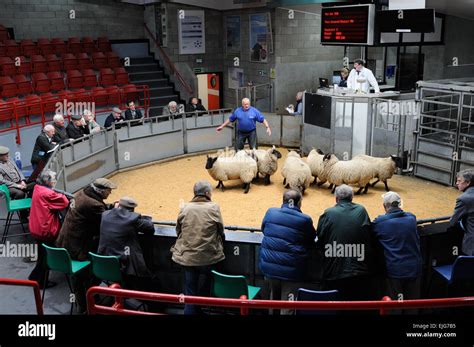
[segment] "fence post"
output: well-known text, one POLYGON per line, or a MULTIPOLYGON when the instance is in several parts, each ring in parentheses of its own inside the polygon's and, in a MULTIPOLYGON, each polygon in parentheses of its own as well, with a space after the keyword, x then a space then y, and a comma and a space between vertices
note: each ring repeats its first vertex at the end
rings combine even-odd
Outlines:
MULTIPOLYGON (((241 306, 240 309, 240 313, 242 316, 246 316, 249 315, 249 308, 247 307, 241 306)), ((245 295, 241 295, 240 298, 242 300, 247 300, 247 296, 245 295)))
MULTIPOLYGON (((387 315, 389 313, 389 309, 387 309, 381 308, 380 311, 380 315, 387 315)), ((382 301, 392 301, 390 297, 388 296, 384 296, 382 299, 382 301)))

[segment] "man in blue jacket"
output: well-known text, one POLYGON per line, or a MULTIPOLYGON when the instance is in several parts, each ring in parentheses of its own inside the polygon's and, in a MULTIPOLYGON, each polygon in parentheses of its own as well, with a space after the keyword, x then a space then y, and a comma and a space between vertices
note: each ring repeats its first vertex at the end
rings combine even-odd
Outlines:
POLYGON ((220 126, 215 131, 220 132, 225 127, 236 120, 238 120, 237 130, 236 151, 244 149, 245 142, 247 139, 251 150, 252 148, 258 148, 256 130, 256 121, 263 123, 266 127, 267 134, 271 137, 271 130, 267 121, 260 112, 260 111, 250 105, 250 100, 247 98, 242 99, 242 107, 236 108, 230 117, 220 126))
MULTIPOLYGON (((308 260, 310 253, 310 249, 315 243, 316 232, 314 228, 312 218, 301 211, 302 194, 296 190, 287 190, 283 196, 283 204, 281 208, 271 208, 267 211, 262 223, 261 229, 264 235, 261 245, 259 261, 259 267, 271 287, 271 300, 288 300, 290 292, 296 295, 296 291, 301 282, 305 281, 307 272, 308 260)), ((284 310, 284 314, 289 312, 284 310)))
POLYGON ((416 216, 408 212, 404 212, 401 208, 401 197, 395 192, 389 192, 383 195, 383 205, 386 213, 377 217, 372 223, 373 227, 373 231, 383 248, 386 268, 386 281, 388 293, 392 300, 399 300, 418 299, 420 296, 420 286, 422 267, 422 259, 420 247, 420 238, 417 229, 416 216))

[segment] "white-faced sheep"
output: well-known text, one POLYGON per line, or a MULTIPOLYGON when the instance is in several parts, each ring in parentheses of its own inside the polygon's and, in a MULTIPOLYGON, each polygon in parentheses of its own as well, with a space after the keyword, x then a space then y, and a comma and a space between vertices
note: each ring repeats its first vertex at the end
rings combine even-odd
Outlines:
POLYGON ((243 151, 238 151, 234 157, 213 157, 207 156, 206 168, 213 179, 219 182, 216 188, 220 188, 224 191, 223 181, 236 179, 240 179, 244 184, 245 193, 248 193, 252 179, 257 175, 258 170, 256 161, 250 157, 243 151))
POLYGON ((305 190, 309 187, 312 179, 311 170, 308 164, 302 160, 299 154, 294 151, 290 151, 286 159, 282 169, 282 175, 284 178, 283 184, 286 184, 286 188, 297 189, 303 194, 305 190))
POLYGON ((320 149, 316 150, 312 149, 309 154, 306 160, 311 170, 312 175, 314 178, 313 184, 318 184, 318 186, 324 184, 327 180, 324 170, 323 162, 324 154, 320 149))
POLYGON ((326 154, 323 159, 324 173, 327 177, 328 183, 335 185, 332 191, 333 193, 336 187, 342 184, 349 184, 358 185, 359 189, 355 194, 360 194, 364 188, 364 193, 367 193, 370 181, 374 176, 374 170, 372 169, 372 165, 362 160, 355 160, 341 161, 333 154, 326 154))
POLYGON ((378 178, 375 182, 370 185, 374 187, 377 182, 381 181, 384 183, 386 191, 390 190, 386 181, 391 178, 396 171, 397 167, 401 167, 401 158, 393 155, 384 158, 368 156, 369 155, 359 155, 355 157, 354 156, 353 160, 360 160, 369 163, 374 171, 374 178, 378 178))
MULTIPOLYGON (((257 160, 258 172, 260 175, 264 176, 264 181, 265 185, 270 184, 270 176, 276 172, 278 168, 278 159, 282 157, 281 153, 273 146, 273 147, 267 150, 247 150, 247 153, 257 160)), ((257 175, 256 179, 258 178, 258 174, 257 175)))

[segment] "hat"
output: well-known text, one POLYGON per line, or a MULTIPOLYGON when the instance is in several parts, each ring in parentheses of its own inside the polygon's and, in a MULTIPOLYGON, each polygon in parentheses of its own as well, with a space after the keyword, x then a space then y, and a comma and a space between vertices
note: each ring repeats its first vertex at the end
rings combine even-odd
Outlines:
POLYGON ((115 107, 111 110, 115 113, 120 113, 123 112, 119 109, 121 108, 115 107))
POLYGON ((4 155, 8 154, 10 150, 9 149, 8 147, 4 146, 0 146, 0 155, 4 155))
POLYGON ((137 204, 133 198, 129 197, 122 197, 119 202, 119 206, 127 208, 134 208, 138 205, 137 204))
POLYGON ((401 197, 396 192, 390 191, 382 195, 383 199, 384 205, 388 206, 399 207, 401 204, 401 197))
POLYGON ((71 118, 73 120, 81 120, 82 116, 80 115, 79 115, 75 114, 77 115, 72 115, 71 118))
POLYGON ((104 189, 108 189, 108 188, 112 189, 116 189, 117 187, 118 186, 111 181, 105 178, 97 178, 93 183, 97 188, 104 189))

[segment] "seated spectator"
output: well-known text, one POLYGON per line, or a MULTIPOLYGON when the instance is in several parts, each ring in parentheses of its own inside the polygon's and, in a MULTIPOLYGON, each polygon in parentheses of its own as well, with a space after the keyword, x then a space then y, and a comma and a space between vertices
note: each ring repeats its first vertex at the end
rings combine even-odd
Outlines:
POLYGON ((190 98, 188 103, 186 106, 186 112, 196 112, 199 114, 206 112, 206 110, 204 106, 200 103, 198 98, 194 97, 193 97, 191 98, 190 98))
POLYGON ((294 116, 298 115, 302 115, 303 111, 303 97, 304 93, 300 91, 296 95, 296 106, 290 105, 289 106, 287 109, 290 115, 294 115, 294 116))
POLYGON ((63 115, 59 114, 56 114, 53 118, 53 125, 55 129, 55 133, 53 139, 53 141, 57 143, 57 144, 61 144, 69 142, 69 137, 65 125, 64 127, 65 121, 63 115))
POLYGON ((123 123, 125 119, 122 115, 122 111, 118 107, 114 107, 111 114, 106 118, 104 125, 105 129, 110 127, 115 123, 116 123, 115 128, 118 129, 122 126, 118 123, 123 123))
POLYGON ((340 81, 338 86, 347 88, 347 81, 349 74, 349 70, 346 68, 342 68, 340 71, 341 77, 341 81, 340 81))
POLYGON ((128 101, 127 106, 128 104, 128 108, 125 112, 125 120, 141 120, 144 118, 140 110, 136 108, 134 101, 128 101))
POLYGON ((347 185, 342 185, 337 187, 335 191, 336 205, 325 210, 319 220, 316 233, 318 238, 317 245, 323 250, 323 274, 326 290, 338 289, 342 300, 366 300, 373 299, 371 275, 371 270, 373 251, 373 247, 370 228, 370 220, 366 209, 361 205, 353 203, 353 189, 347 185))
MULTIPOLYGON (((30 280, 37 281, 42 290, 45 285, 45 277, 47 268, 46 263, 45 251, 41 244, 44 243, 49 246, 53 247, 61 226, 59 216, 59 211, 63 210, 69 205, 69 201, 65 195, 56 192, 52 189, 56 184, 56 173, 50 170, 44 170, 39 175, 37 179, 37 183, 34 188, 31 205, 29 223, 29 231, 37 243, 38 249, 38 256, 35 268, 32 271, 28 278, 30 280)), ((54 285, 54 282, 46 284, 48 288, 54 285)))
POLYGON ((100 126, 95 120, 95 116, 91 111, 86 109, 83 113, 83 117, 85 121, 86 125, 89 129, 90 134, 93 134, 98 133, 101 131, 101 127, 100 126))
POLYGON ((38 165, 42 161, 47 161, 52 152, 55 148, 57 144, 54 140, 55 133, 55 129, 53 125, 47 124, 43 129, 40 135, 37 137, 31 158, 31 162, 34 170, 38 165))
POLYGON ((386 270, 386 283, 388 291, 388 295, 394 300, 400 300, 416 299, 420 298, 420 294, 422 263, 422 259, 420 247, 420 238, 417 229, 416 216, 401 209, 401 198, 396 192, 389 192, 383 195, 383 206, 386 213, 377 217, 372 223, 374 234, 381 244, 384 250, 386 270))
POLYGON ((171 101, 167 106, 163 107, 162 114, 163 115, 177 115, 183 113, 182 107, 182 105, 177 106, 179 105, 174 101, 171 101))
POLYGON ((66 129, 68 135, 70 139, 78 139, 84 136, 84 135, 88 135, 90 134, 89 127, 87 127, 84 119, 79 115, 72 115, 71 117, 71 121, 68 125, 66 129))
MULTIPOLYGON (((225 258, 223 247, 225 239, 223 220, 219 206, 215 203, 211 201, 212 191, 211 184, 207 181, 199 181, 194 186, 194 198, 182 208, 178 216, 176 228, 177 238, 175 245, 171 248, 172 256, 172 260, 182 266, 184 273, 184 294, 194 296, 209 296, 211 292, 211 270, 218 270, 220 264, 225 258)), ((200 306, 186 304, 184 314, 197 314, 202 313, 200 306)))
MULTIPOLYGON (((35 183, 26 183, 26 180, 22 172, 18 167, 14 161, 10 159, 9 154, 9 148, 4 146, 0 146, 0 184, 4 184, 8 187, 10 194, 11 199, 22 199, 31 196, 35 183)), ((26 221, 27 212, 24 210, 21 212, 23 221, 26 221)))
MULTIPOLYGON (((279 208, 271 208, 267 211, 263 220, 261 229, 264 236, 261 245, 259 260, 259 267, 270 286, 271 294, 271 300, 289 300, 289 294, 293 293, 295 298, 298 287, 306 287, 303 283, 307 278, 307 268, 311 249, 315 244, 316 233, 311 217, 301 212, 302 194, 296 190, 287 190, 283 196, 283 205, 279 208)), ((283 314, 291 314, 293 310, 283 310, 283 314)))
POLYGON ((127 197, 120 198, 118 207, 110 210, 103 213, 100 228, 100 235, 98 252, 102 255, 111 256, 118 256, 122 265, 123 276, 126 288, 130 289, 150 291, 157 291, 151 284, 151 273, 146 265, 142 250, 138 238, 138 233, 142 233, 147 237, 154 235, 154 227, 151 217, 141 215, 133 211, 138 204, 131 198, 127 197))

